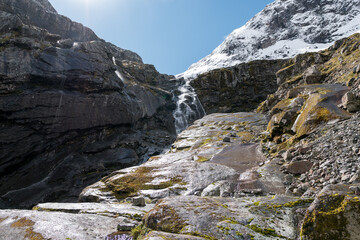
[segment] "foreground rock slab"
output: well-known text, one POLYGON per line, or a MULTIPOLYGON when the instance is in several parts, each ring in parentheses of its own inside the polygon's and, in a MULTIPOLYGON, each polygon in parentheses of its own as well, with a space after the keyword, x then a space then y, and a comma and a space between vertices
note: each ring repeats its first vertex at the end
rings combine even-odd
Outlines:
POLYGON ((227 198, 208 198, 192 196, 186 196, 167 198, 158 203, 156 207, 147 214, 144 219, 145 227, 158 231, 160 231, 198 236, 209 239, 295 239, 298 234, 298 224, 302 217, 300 213, 304 211, 314 199, 304 199, 280 195, 277 196, 243 198, 239 199, 227 198))
POLYGON ((90 239, 103 239, 108 235, 117 231, 118 219, 114 218, 91 214, 74 214, 54 212, 42 212, 22 210, 0 210, 0 239, 14 240, 23 239, 35 239, 39 240, 46 239, 60 240, 67 239, 77 240, 90 239))

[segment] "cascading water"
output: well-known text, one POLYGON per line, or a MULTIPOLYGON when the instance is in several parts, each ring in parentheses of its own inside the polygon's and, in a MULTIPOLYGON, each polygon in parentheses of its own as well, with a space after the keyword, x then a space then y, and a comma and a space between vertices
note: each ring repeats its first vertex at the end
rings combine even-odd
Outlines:
POLYGON ((177 90, 176 98, 177 105, 176 109, 173 114, 175 119, 175 125, 177 134, 185 129, 196 120, 201 118, 206 115, 206 113, 193 88, 190 84, 191 80, 189 79, 181 79, 182 82, 177 90))

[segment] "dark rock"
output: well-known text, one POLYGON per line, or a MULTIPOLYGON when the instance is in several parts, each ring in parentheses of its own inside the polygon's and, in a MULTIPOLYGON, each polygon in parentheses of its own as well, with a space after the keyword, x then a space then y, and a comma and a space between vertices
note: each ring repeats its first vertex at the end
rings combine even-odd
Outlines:
POLYGON ((225 138, 224 136, 223 142, 231 142, 231 138, 227 136, 225 138))
POLYGON ((146 206, 145 199, 142 197, 136 197, 132 198, 132 205, 135 206, 143 207, 146 206))
POLYGON ((114 170, 135 165, 160 152, 175 139, 175 127, 172 112, 174 110, 171 91, 176 88, 176 84, 170 81, 171 76, 159 74, 153 66, 143 64, 141 58, 136 54, 100 40, 94 35, 92 31, 57 14, 46 0, 22 0, 16 1, 0 0, 0 33, 2 39, 0 47, 0 182, 0 195, 5 207, 27 208, 44 201, 75 201, 83 188, 97 181, 114 170), (74 42, 79 41, 94 40, 87 42, 74 42))
POLYGON ((15 1, 11 0, 0 0, 0 8, 1 10, 15 15, 19 17, 25 24, 29 25, 33 25, 47 30, 51 33, 60 35, 64 38, 70 38, 76 41, 85 41, 100 40, 93 31, 79 23, 71 21, 70 19, 64 16, 57 14, 56 10, 55 10, 47 0, 19 0, 15 1))
POLYGON ((311 168, 313 164, 312 162, 303 160, 305 161, 299 161, 290 163, 287 167, 286 169, 289 173, 294 174, 301 174, 309 171, 311 168))
POLYGON ((117 230, 121 232, 123 231, 126 232, 132 231, 131 230, 135 227, 137 226, 131 223, 120 223, 122 224, 118 224, 117 230))
POLYGON ((274 60, 272 61, 252 61, 254 62, 240 64, 232 67, 214 70, 199 76, 191 82, 205 110, 208 114, 218 112, 231 112, 250 111, 257 108, 258 104, 265 100, 268 94, 272 94, 277 90, 276 73, 286 61, 284 60, 274 60))

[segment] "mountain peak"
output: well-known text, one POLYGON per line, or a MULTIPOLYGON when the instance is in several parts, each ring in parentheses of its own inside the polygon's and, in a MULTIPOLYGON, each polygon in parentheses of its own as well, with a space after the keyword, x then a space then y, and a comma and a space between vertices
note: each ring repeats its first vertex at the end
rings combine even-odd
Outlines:
POLYGON ((328 47, 335 41, 360 31, 360 2, 351 0, 276 0, 255 16, 242 27, 235 30, 226 38, 224 42, 209 55, 193 65, 185 72, 177 76, 179 77, 192 78, 199 74, 206 72, 213 69, 232 66, 244 62, 261 59, 281 59, 290 58, 300 53, 323 50, 328 47))

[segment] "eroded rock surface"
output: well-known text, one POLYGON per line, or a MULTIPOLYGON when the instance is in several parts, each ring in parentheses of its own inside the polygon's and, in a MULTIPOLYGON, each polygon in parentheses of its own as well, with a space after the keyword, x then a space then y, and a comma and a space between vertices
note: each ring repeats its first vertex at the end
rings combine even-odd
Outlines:
MULTIPOLYGON (((190 127, 179 135, 170 152, 160 156, 152 157, 149 161, 138 167, 119 170, 104 178, 99 182, 84 189, 80 196, 80 201, 111 202, 124 199, 130 196, 142 195, 154 200, 175 195, 200 195, 231 196, 251 194, 263 194, 271 189, 277 192, 285 192, 281 184, 282 180, 268 184, 265 183, 266 179, 261 177, 259 166, 265 162, 258 144, 262 133, 265 129, 267 120, 264 115, 253 113, 237 113, 235 114, 211 114, 197 121, 190 127), (230 142, 223 142, 224 137, 230 138, 230 142), (238 154, 246 154, 241 156, 238 154)), ((282 178, 280 171, 278 175, 274 174, 273 178, 282 178)), ((266 173, 268 168, 264 167, 260 170, 266 173)))

